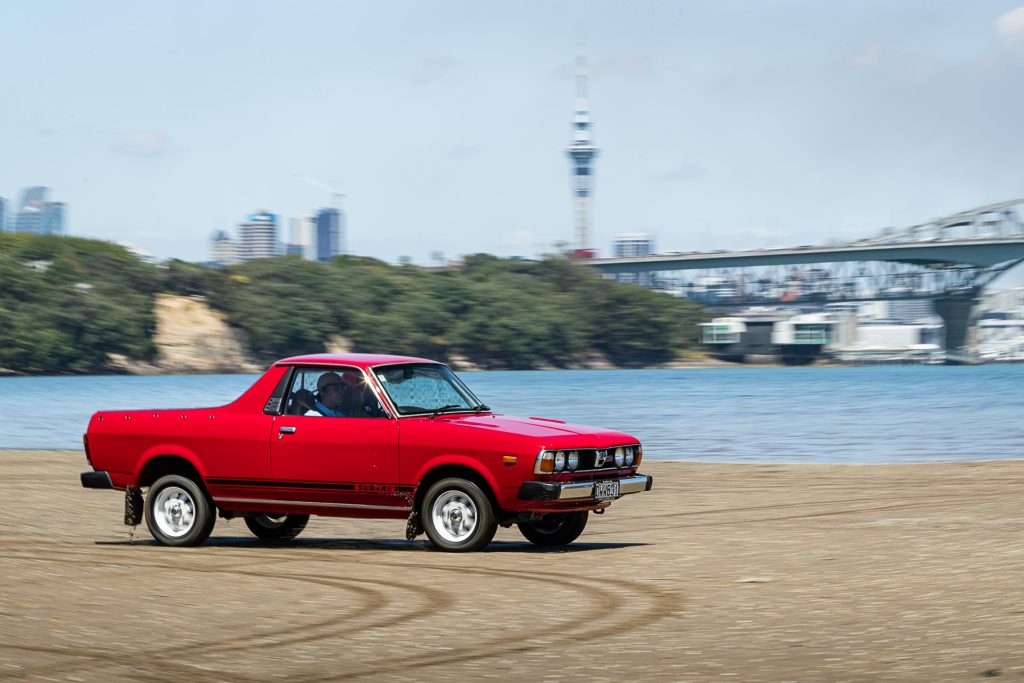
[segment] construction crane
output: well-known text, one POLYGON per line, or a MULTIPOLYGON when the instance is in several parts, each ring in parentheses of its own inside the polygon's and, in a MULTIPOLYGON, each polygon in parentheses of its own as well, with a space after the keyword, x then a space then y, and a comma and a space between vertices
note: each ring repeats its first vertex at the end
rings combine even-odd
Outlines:
POLYGON ((314 187, 327 192, 331 194, 331 201, 329 206, 338 212, 339 228, 339 243, 340 254, 348 253, 344 244, 345 232, 341 224, 342 201, 345 195, 339 189, 314 178, 299 174, 293 174, 294 177, 314 187))

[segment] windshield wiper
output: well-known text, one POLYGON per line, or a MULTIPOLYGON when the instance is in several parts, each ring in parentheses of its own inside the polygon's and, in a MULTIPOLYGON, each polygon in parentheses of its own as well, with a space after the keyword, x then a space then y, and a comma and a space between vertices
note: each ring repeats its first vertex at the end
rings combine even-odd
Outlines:
POLYGON ((480 403, 474 408, 474 412, 479 413, 485 411, 490 412, 490 407, 484 403, 480 403))
POLYGON ((464 409, 464 407, 458 404, 447 404, 436 409, 431 413, 430 418, 432 419, 442 413, 455 409, 464 409))

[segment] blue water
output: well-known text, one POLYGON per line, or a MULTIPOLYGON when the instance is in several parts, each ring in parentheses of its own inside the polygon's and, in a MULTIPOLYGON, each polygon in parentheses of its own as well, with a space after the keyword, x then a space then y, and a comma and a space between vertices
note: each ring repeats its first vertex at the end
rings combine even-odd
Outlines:
MULTIPOLYGON (((971 367, 915 366, 864 367, 664 369, 596 371, 484 372, 461 375, 471 388, 496 411, 514 415, 552 417, 626 431, 642 439, 647 457, 671 460, 769 462, 829 462, 886 463, 1024 458, 1024 365, 991 365, 971 367)), ((96 410, 118 408, 161 408, 209 406, 229 402, 249 386, 256 376, 236 375, 187 376, 0 377, 0 449, 78 449, 90 414, 96 410)))

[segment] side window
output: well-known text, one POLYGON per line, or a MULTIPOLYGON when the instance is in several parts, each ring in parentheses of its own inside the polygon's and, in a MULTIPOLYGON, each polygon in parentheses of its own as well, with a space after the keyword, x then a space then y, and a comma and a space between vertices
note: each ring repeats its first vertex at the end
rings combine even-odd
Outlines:
POLYGON ((387 417, 386 413, 371 389, 365 385, 362 373, 356 369, 340 367, 336 368, 309 368, 301 367, 296 369, 290 386, 285 414, 324 417, 387 417))

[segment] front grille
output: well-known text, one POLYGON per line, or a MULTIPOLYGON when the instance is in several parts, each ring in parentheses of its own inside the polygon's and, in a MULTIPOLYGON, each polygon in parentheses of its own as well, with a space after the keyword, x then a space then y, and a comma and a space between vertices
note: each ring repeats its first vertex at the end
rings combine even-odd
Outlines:
MULTIPOLYGON (((580 472, 590 470, 616 470, 620 468, 615 465, 614 456, 615 447, 607 449, 576 449, 579 454, 580 462, 576 472, 580 472)), ((634 464, 635 462, 635 456, 638 449, 638 445, 632 444, 624 447, 630 447, 634 449, 634 464)), ((629 467, 625 465, 622 467, 629 467)))

